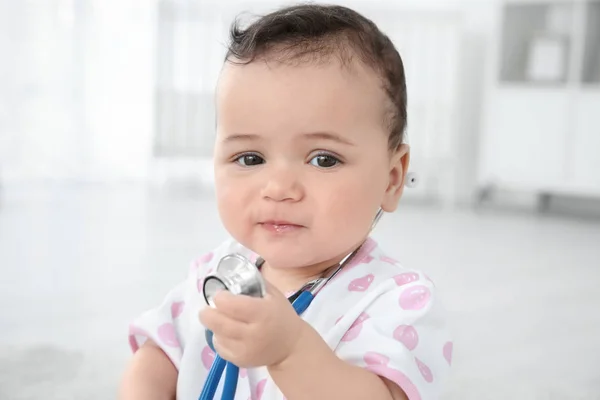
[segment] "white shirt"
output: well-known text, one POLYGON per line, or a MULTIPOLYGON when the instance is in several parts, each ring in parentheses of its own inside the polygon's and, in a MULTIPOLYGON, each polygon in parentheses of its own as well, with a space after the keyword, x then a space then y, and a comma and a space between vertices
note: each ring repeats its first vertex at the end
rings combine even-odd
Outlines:
MULTIPOLYGON (((339 358, 391 380, 400 386, 411 400, 438 399, 451 364, 452 346, 446 326, 444 311, 437 297, 433 283, 420 272, 404 268, 395 260, 385 255, 370 237, 349 264, 321 290, 302 316, 321 336, 339 358)), ((198 313, 206 305, 202 292, 203 277, 215 270, 220 259, 227 254, 239 253, 254 261, 258 256, 231 239, 192 263, 188 278, 170 291, 161 305, 142 314, 130 326, 129 341, 134 352, 149 338, 162 348, 178 370, 177 400, 198 400, 214 356, 205 339, 205 330, 198 320, 198 313)), ((284 396, 269 376, 265 367, 246 370, 241 369, 235 398, 245 400, 282 400, 284 396)), ((215 399, 220 399, 225 377, 224 373, 215 399)))

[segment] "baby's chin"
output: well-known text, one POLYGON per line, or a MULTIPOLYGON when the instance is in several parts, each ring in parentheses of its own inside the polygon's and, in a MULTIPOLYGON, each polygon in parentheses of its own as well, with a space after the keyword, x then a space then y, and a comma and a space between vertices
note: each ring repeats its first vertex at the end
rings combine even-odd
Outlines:
POLYGON ((313 274, 327 269, 337 263, 339 257, 337 255, 329 254, 319 254, 314 252, 306 251, 295 252, 291 251, 284 251, 280 248, 275 251, 272 249, 266 249, 261 253, 257 252, 269 265, 272 268, 280 270, 294 270, 305 269, 310 270, 313 274))
POLYGON ((266 261, 272 268, 281 269, 296 269, 310 266, 315 263, 305 254, 294 254, 293 252, 277 251, 269 250, 265 249, 263 252, 255 252, 266 261))
POLYGON ((327 268, 336 263, 337 259, 345 256, 347 254, 340 254, 331 246, 323 246, 323 240, 316 240, 306 237, 302 237, 274 240, 270 240, 262 235, 249 235, 244 237, 234 237, 237 241, 245 247, 265 260, 272 268, 281 269, 293 269, 313 267, 322 265, 327 268))
POLYGON ((304 250, 294 246, 283 246, 280 244, 276 246, 260 245, 249 247, 252 251, 265 260, 272 268, 281 269, 296 269, 305 267, 309 267, 319 262, 320 257, 309 250, 304 250))

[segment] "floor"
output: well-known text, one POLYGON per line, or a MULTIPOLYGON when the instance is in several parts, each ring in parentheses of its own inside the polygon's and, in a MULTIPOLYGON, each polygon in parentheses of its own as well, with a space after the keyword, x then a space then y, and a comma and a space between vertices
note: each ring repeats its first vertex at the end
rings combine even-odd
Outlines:
MULTIPOLYGON (((211 195, 197 190, 172 190, 167 192, 132 186, 114 187, 58 187, 41 189, 23 188, 4 189, 0 196, 0 400, 114 399, 119 376, 129 355, 126 336, 128 319, 160 300, 167 289, 185 275, 189 260, 224 239, 211 195)), ((600 399, 600 220, 542 216, 515 212, 483 211, 447 211, 405 204, 397 213, 384 217, 375 234, 382 245, 408 265, 425 271, 439 286, 450 314, 455 338, 453 375, 444 399, 600 399)))

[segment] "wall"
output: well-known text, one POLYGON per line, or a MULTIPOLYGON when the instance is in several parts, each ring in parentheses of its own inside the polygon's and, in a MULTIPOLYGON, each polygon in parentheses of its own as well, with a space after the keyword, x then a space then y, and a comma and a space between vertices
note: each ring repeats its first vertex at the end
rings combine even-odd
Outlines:
POLYGON ((134 180, 145 179, 148 175, 148 166, 151 155, 153 120, 154 12, 153 3, 136 0, 124 0, 117 2, 62 0, 28 2, 0 0, 0 33, 3 58, 0 86, 0 178, 4 183, 134 180))
MULTIPOLYGON (((16 2, 0 0, 2 52, 11 63, 2 65, 4 78, 0 78, 0 178, 5 182, 42 181, 81 181, 110 182, 126 180, 142 181, 158 176, 169 177, 168 171, 179 171, 174 175, 189 176, 202 168, 205 180, 210 178, 210 163, 201 160, 196 163, 184 158, 179 165, 164 166, 152 156, 156 119, 155 106, 156 64, 156 1, 126 0, 118 2, 83 0, 55 0, 44 2, 16 2)), ((446 179, 445 202, 469 202, 472 196, 480 110, 485 45, 494 15, 494 2, 470 0, 460 1, 411 0, 407 1, 337 1, 375 18, 380 5, 407 12, 447 11, 456 13, 465 20, 457 99, 456 136, 452 144, 458 161, 451 166, 455 171, 451 178, 439 175, 443 184, 446 179)), ((287 2, 254 0, 249 2, 231 1, 221 4, 229 17, 246 10, 261 13, 287 2)))

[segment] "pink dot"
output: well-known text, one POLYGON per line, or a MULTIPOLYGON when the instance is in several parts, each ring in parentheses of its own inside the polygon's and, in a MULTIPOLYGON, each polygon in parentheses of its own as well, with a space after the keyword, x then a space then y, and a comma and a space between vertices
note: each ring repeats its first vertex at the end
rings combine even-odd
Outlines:
POLYGON ((348 290, 350 291, 354 291, 363 292, 367 290, 373 281, 374 280, 374 276, 373 274, 369 274, 361 278, 354 279, 348 286, 348 290))
POLYGON ((363 257, 360 263, 363 264, 367 264, 371 263, 374 259, 375 258, 370 255, 371 254, 367 254, 367 255, 363 257))
POLYGON ((147 331, 136 326, 132 324, 132 325, 129 326, 129 340, 130 346, 133 352, 136 352, 139 348, 140 343, 138 341, 137 336, 146 337, 146 338, 151 336, 150 335, 147 331))
POLYGON ((374 352, 367 352, 364 356, 363 358, 366 364, 369 365, 387 365, 389 362, 389 358, 386 356, 382 354, 374 352))
POLYGON ((339 272, 331 281, 334 281, 345 275, 349 271, 361 264, 367 264, 373 261, 375 259, 370 255, 377 246, 376 242, 372 238, 368 238, 357 253, 348 264, 348 265, 339 272))
POLYGON ((361 324, 365 321, 371 317, 367 314, 368 313, 362 312, 361 313, 357 318, 353 324, 353 326, 358 325, 356 324, 361 324))
POLYGON ((213 252, 210 252, 205 254, 193 261, 192 266, 193 269, 197 270, 212 260, 213 256, 213 252))
POLYGON ((382 261, 390 264, 395 265, 398 263, 397 260, 394 259, 386 256, 381 256, 380 259, 382 261))
POLYGON ((204 366, 209 371, 211 367, 215 358, 215 354, 209 346, 205 346, 201 354, 201 360, 204 366))
POLYGON ((264 390, 267 381, 268 380, 264 379, 260 381, 259 381, 257 385, 255 390, 256 396, 254 400, 261 400, 264 390))
POLYGON ((171 347, 180 347, 179 343, 174 326, 170 323, 166 323, 158 327, 158 337, 160 341, 167 345, 171 347))
POLYGON ((179 302, 173 302, 171 306, 171 315, 173 319, 174 319, 180 316, 182 313, 183 312, 185 303, 181 301, 179 302))
POLYGON ((411 326, 405 325, 399 325, 395 330, 393 334, 394 338, 404 344, 406 348, 412 351, 417 347, 419 339, 418 334, 415 328, 411 326))
POLYGON ((433 376, 431 371, 430 368, 420 361, 419 359, 415 358, 415 360, 421 374, 425 380, 429 383, 433 382, 433 376))
POLYGON ((452 342, 448 342, 444 345, 443 350, 443 355, 450 366, 452 362, 453 347, 453 343, 452 342))
POLYGON ((419 276, 417 273, 411 272, 407 272, 394 276, 394 279, 397 285, 400 286, 419 280, 419 276))
POLYGON ((359 325, 349 328, 341 339, 341 341, 346 342, 352 341, 358 337, 362 329, 362 325, 359 325))
POLYGON ((356 339, 359 335, 362 329, 362 323, 369 318, 369 315, 363 312, 359 316, 353 323, 351 326, 341 339, 341 341, 347 342, 356 339))
POLYGON ((213 253, 211 252, 209 252, 198 258, 198 262, 201 264, 205 264, 211 261, 213 257, 213 253))
POLYGON ((420 285, 410 287, 403 291, 399 298, 400 307, 406 310, 420 310, 426 306, 430 298, 431 292, 426 286, 420 285))
POLYGON ((240 377, 242 378, 246 378, 248 376, 248 372, 246 368, 240 368, 239 373, 240 371, 240 377))
POLYGON ((382 376, 397 384, 405 393, 409 400, 421 400, 420 394, 417 388, 408 377, 401 372, 384 365, 367 365, 366 369, 380 376, 382 376))
POLYGON ((197 282, 197 289, 198 293, 202 293, 203 291, 203 284, 204 280, 202 279, 198 279, 197 282))
POLYGON ((337 324, 343 317, 343 315, 341 316, 336 320, 334 325, 338 325, 337 324))

